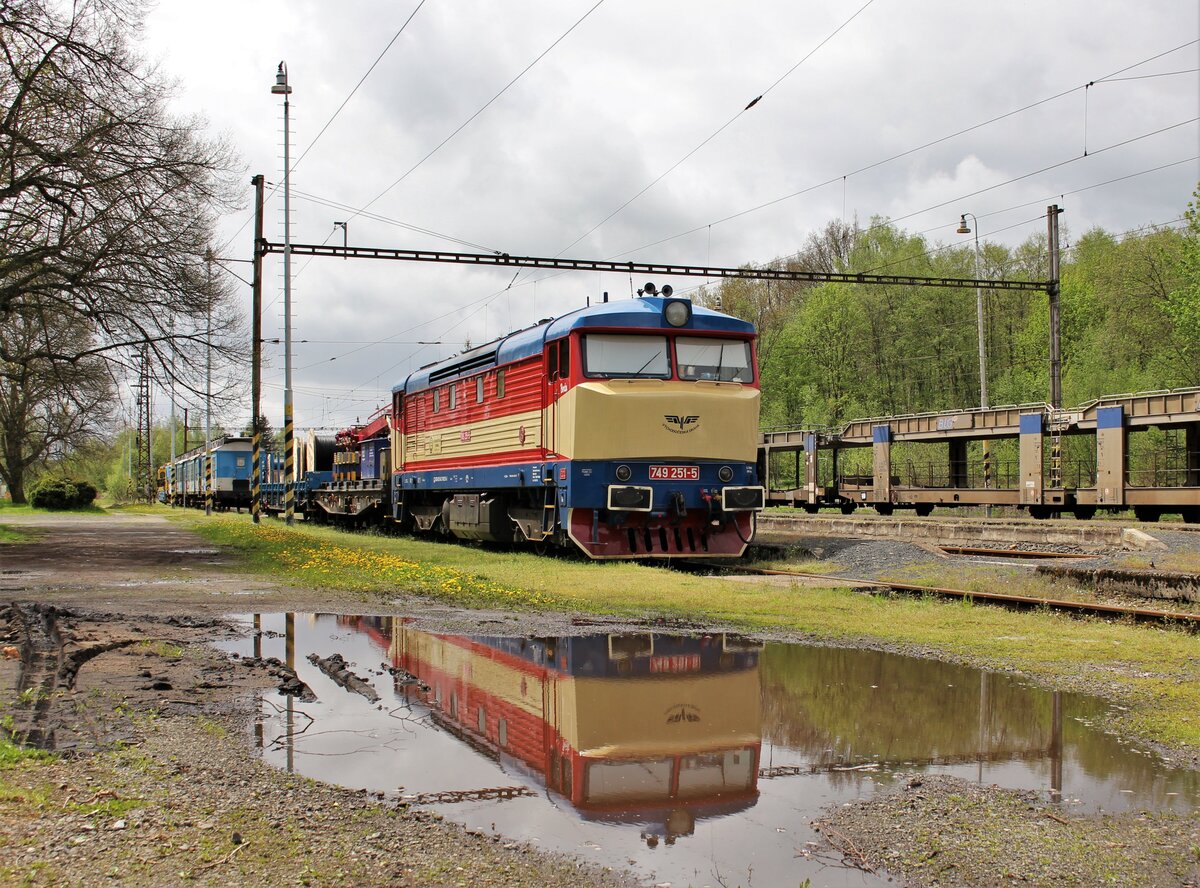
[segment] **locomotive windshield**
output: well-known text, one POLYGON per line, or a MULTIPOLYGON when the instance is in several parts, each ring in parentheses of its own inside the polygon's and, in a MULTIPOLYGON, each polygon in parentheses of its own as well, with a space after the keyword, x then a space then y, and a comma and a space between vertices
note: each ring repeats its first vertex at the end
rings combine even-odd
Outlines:
POLYGON ((680 379, 693 380, 713 380, 749 383, 753 381, 750 343, 741 340, 689 337, 676 338, 676 355, 680 379))
POLYGON ((590 334, 583 337, 583 354, 584 374, 589 377, 616 377, 669 378, 671 374, 667 339, 663 336, 607 334, 590 334))

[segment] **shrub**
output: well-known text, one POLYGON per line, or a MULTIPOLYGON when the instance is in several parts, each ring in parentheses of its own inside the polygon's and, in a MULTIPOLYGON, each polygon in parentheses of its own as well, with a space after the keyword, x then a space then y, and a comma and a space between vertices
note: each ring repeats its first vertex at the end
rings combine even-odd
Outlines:
POLYGON ((91 506, 97 497, 99 492, 97 487, 89 481, 76 481, 75 484, 77 490, 76 501, 76 507, 86 507, 91 506))
POLYGON ((45 478, 34 485, 31 491, 29 500, 32 507, 53 510, 62 510, 88 507, 94 502, 98 492, 95 486, 89 482, 60 478, 45 478))

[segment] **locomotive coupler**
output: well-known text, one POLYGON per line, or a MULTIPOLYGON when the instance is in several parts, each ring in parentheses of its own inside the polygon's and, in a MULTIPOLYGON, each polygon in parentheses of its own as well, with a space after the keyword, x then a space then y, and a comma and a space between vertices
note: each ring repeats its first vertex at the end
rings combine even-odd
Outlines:
POLYGON ((681 491, 675 491, 670 494, 669 503, 669 512, 671 516, 672 524, 676 524, 686 516, 687 512, 684 493, 681 491))

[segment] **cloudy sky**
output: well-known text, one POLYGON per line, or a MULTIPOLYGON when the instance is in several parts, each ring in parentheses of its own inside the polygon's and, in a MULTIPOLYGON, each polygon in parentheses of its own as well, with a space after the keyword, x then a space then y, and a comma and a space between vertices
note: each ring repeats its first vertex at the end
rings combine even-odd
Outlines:
MULTIPOLYGON (((202 4, 164 0, 148 19, 143 48, 178 83, 177 112, 200 114, 237 149, 246 167, 246 209, 222 221, 223 257, 251 256, 250 175, 282 184, 282 103, 270 90, 278 62, 286 60, 291 84, 292 236, 294 243, 342 243, 344 220, 350 245, 726 265, 761 262, 793 252, 830 220, 887 217, 938 244, 955 241, 960 212, 975 213, 983 239, 1015 243, 1043 230, 1046 204, 1063 205, 1066 241, 1097 225, 1115 233, 1178 221, 1200 176, 1200 12, 1186 0, 964 3, 960 0, 759 0, 752 2, 629 0, 405 0, 385 3, 360 0, 210 0, 202 4)), ((294 383, 298 426, 338 427, 368 414, 411 369, 599 297, 629 298, 628 275, 513 271, 382 261, 296 258, 293 265, 294 383)), ((282 337, 282 259, 267 258, 264 337, 282 337)), ((264 407, 273 418, 282 414, 283 347, 269 343, 264 407)), ((283 240, 282 190, 268 189, 266 236, 283 240)), ((696 280, 655 280, 685 290, 696 280)))

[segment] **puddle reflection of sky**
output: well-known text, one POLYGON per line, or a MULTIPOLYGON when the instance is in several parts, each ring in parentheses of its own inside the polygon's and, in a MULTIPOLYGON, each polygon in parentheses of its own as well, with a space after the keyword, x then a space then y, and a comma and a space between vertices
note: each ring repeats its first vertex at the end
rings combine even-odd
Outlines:
MULTIPOLYGON (((755 642, 735 636, 602 635, 555 638, 460 636, 419 631, 400 618, 267 614, 258 618, 260 655, 290 662, 319 698, 312 704, 266 693, 254 737, 268 762, 317 779, 405 797, 446 791, 517 790, 524 795, 428 805, 469 826, 678 885, 757 884, 873 885, 887 882, 807 855, 820 838, 808 825, 822 811, 890 786, 897 774, 922 771, 1042 793, 1080 810, 1191 810, 1200 796, 1200 774, 1175 769, 1090 727, 1105 711, 1095 700, 1028 689, 1008 677, 879 652, 755 642), (338 686, 306 658, 340 653, 381 695, 377 705, 338 686)), ((223 646, 246 657, 256 652, 252 635, 223 646)))

